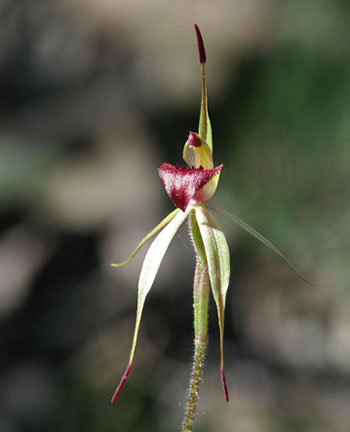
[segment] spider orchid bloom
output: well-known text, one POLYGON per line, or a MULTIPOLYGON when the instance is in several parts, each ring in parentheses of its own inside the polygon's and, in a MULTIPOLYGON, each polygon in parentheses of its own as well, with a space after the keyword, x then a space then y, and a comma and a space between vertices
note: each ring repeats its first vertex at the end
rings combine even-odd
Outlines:
MULTIPOLYGON (((137 307, 135 328, 128 365, 120 382, 112 398, 112 403, 116 400, 129 374, 133 361, 145 299, 152 286, 161 263, 171 241, 184 221, 189 218, 190 232, 196 255, 196 265, 194 281, 194 318, 195 340, 195 356, 203 358, 207 340, 207 326, 209 291, 211 289, 217 309, 220 338, 220 373, 223 392, 228 403, 228 395, 224 371, 223 350, 225 300, 230 278, 230 260, 229 249, 222 229, 208 208, 226 216, 273 250, 289 263, 301 278, 307 281, 293 266, 285 256, 263 236, 236 216, 206 203, 215 194, 223 164, 214 168, 211 124, 208 113, 205 69, 206 55, 200 29, 195 25, 202 76, 202 89, 199 128, 199 133, 190 132, 183 150, 183 158, 188 167, 174 166, 165 162, 158 168, 159 175, 166 192, 177 208, 172 212, 142 240, 126 261, 111 266, 122 266, 128 263, 145 243, 159 232, 146 254, 139 277, 137 307)), ((193 373, 196 373, 194 361, 193 373)), ((198 390, 195 395, 198 399, 198 390)))

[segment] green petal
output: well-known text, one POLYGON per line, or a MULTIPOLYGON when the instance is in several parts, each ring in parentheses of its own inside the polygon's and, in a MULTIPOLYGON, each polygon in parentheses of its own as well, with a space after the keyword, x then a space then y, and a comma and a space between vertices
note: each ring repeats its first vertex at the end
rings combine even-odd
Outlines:
POLYGON ((112 263, 111 266, 118 267, 123 266, 130 262, 142 246, 152 237, 159 231, 167 225, 177 214, 177 213, 181 210, 177 209, 172 212, 165 218, 150 232, 149 232, 137 246, 128 259, 123 262, 119 263, 112 263))
POLYGON ((288 264, 302 280, 306 282, 311 285, 315 286, 319 285, 314 283, 301 274, 286 256, 275 246, 267 239, 261 234, 248 224, 236 216, 222 209, 220 209, 213 205, 207 204, 207 208, 208 207, 220 214, 228 218, 249 233, 268 247, 285 260, 288 264))
POLYGON ((207 259, 209 275, 212 290, 217 309, 220 334, 220 363, 222 383, 226 399, 228 401, 223 365, 223 347, 224 325, 224 315, 226 296, 229 283, 230 273, 230 259, 229 250, 225 236, 221 228, 215 219, 207 209, 208 208, 202 207, 195 207, 197 219, 204 246, 207 259))
POLYGON ((185 213, 180 210, 176 210, 177 214, 172 219, 163 229, 153 241, 145 257, 139 278, 137 307, 135 328, 129 360, 125 373, 112 398, 112 402, 114 402, 126 380, 133 362, 134 355, 137 342, 141 318, 145 300, 147 295, 151 288, 161 263, 170 243, 177 231, 192 209, 189 205, 185 213))
POLYGON ((198 133, 201 138, 207 142, 212 154, 213 150, 212 130, 208 110, 207 93, 206 82, 205 67, 205 63, 201 64, 202 76, 202 87, 201 106, 200 110, 199 129, 198 133))
POLYGON ((136 319, 135 329, 132 347, 130 355, 130 363, 131 363, 134 355, 142 312, 145 300, 148 293, 151 288, 162 261, 171 241, 179 228, 186 218, 191 208, 189 205, 186 212, 179 211, 170 223, 160 232, 151 245, 145 257, 139 278, 138 289, 138 295, 136 319))

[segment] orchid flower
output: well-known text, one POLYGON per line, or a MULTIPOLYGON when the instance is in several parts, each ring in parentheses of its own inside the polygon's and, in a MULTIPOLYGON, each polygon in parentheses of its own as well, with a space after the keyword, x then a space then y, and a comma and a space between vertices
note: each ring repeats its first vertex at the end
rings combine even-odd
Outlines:
MULTIPOLYGON (((218 318, 220 341, 220 372, 222 386, 226 402, 229 400, 225 377, 223 353, 225 301, 230 277, 230 261, 229 248, 223 231, 209 209, 226 216, 278 254, 290 265, 303 280, 310 282, 301 275, 284 255, 270 242, 253 228, 236 216, 207 203, 216 191, 223 165, 214 166, 212 132, 208 111, 205 68, 206 56, 202 35, 197 25, 195 25, 202 76, 202 85, 200 115, 198 133, 190 132, 183 150, 183 158, 187 166, 172 165, 166 162, 159 167, 158 172, 165 190, 177 209, 172 212, 141 241, 127 260, 119 264, 111 264, 116 267, 127 264, 147 241, 157 234, 145 257, 139 278, 136 321, 129 361, 123 376, 112 398, 112 403, 116 400, 129 374, 133 362, 138 336, 141 318, 146 297, 152 286, 161 263, 172 239, 185 220, 189 219, 190 232, 196 255, 196 264, 194 280, 194 312, 195 350, 187 410, 187 425, 192 424, 198 396, 198 390, 202 372, 203 361, 207 340, 208 301, 210 288, 216 304, 218 318)), ((193 430, 188 425, 184 430, 193 430)))

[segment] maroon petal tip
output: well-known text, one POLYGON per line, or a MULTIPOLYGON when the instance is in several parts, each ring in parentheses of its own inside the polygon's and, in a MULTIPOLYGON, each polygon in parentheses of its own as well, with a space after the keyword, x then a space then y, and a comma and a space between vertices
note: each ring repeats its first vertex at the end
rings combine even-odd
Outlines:
POLYGON ((228 393, 226 382, 224 370, 224 366, 221 366, 220 369, 221 381, 222 387, 224 394, 226 402, 227 403, 229 402, 229 398, 228 393))
POLYGON ((111 402, 112 403, 114 403, 118 396, 127 379, 131 368, 131 364, 129 363, 118 386, 115 391, 112 397, 111 402))
POLYGON ((204 64, 206 61, 206 54, 203 39, 199 28, 197 24, 194 24, 195 29, 197 38, 198 49, 199 55, 199 60, 201 64, 204 64))

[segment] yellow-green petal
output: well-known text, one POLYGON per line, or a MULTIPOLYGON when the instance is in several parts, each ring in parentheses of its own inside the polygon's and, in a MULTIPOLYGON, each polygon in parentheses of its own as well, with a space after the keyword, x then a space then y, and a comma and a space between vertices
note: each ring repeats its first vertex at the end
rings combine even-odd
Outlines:
POLYGON ((189 205, 186 212, 179 211, 173 219, 157 236, 152 243, 145 257, 139 278, 137 308, 135 328, 132 346, 130 356, 130 363, 132 363, 136 346, 139 329, 144 303, 147 295, 151 288, 162 261, 171 241, 181 225, 186 218, 191 208, 189 205))
POLYGON ((185 213, 178 209, 176 214, 157 236, 153 241, 145 257, 139 278, 136 320, 131 350, 128 364, 125 372, 112 398, 112 402, 115 401, 128 376, 132 365, 137 342, 142 313, 146 297, 152 286, 162 261, 171 241, 179 228, 186 218, 191 210, 191 206, 188 207, 185 213))
POLYGON ((211 124, 208 111, 207 92, 206 84, 205 63, 201 64, 202 78, 202 87, 201 106, 200 110, 199 129, 198 133, 200 137, 207 143, 212 153, 213 151, 213 146, 212 131, 211 124))

